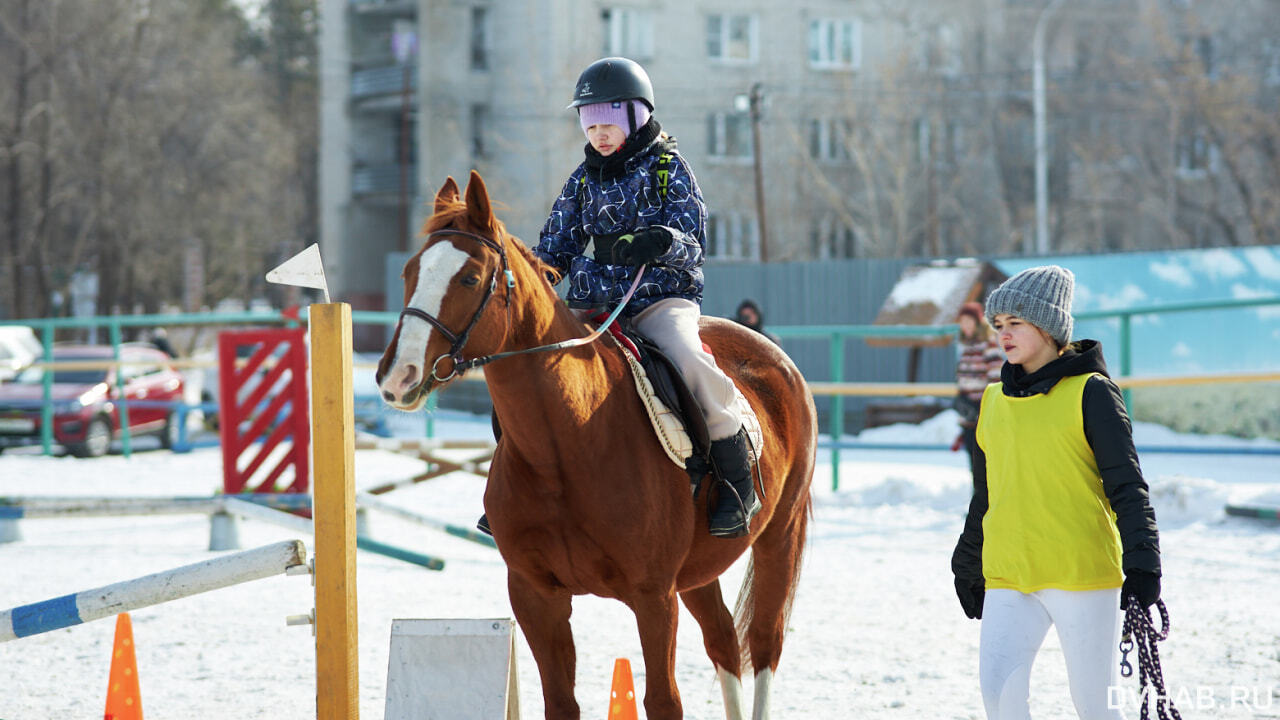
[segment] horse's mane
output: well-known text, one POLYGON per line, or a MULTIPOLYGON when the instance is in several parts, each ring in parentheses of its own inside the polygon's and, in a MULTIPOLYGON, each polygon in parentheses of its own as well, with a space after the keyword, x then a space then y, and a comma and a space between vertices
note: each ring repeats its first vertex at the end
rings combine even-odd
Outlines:
MULTIPOLYGON (((425 221, 421 233, 424 236, 432 232, 451 226, 466 227, 471 224, 466 218, 468 207, 462 200, 444 201, 437 199, 434 213, 425 221)), ((549 271, 560 274, 557 270, 544 262, 518 237, 508 232, 504 223, 494 214, 492 229, 497 238, 504 238, 514 241, 508 244, 508 248, 515 248, 521 255, 539 274, 544 275, 549 271)))

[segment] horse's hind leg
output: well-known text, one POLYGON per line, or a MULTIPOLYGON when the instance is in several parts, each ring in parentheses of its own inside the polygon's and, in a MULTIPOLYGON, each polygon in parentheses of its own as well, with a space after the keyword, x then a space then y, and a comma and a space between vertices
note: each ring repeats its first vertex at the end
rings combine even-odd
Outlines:
POLYGON ((511 605, 539 669, 544 703, 545 719, 550 720, 579 720, 580 709, 574 696, 576 654, 569 618, 571 611, 571 595, 566 591, 548 592, 546 588, 536 585, 509 571, 508 576, 508 588, 511 605))
POLYGON ((741 654, 732 616, 723 601, 719 580, 715 580, 706 585, 680 594, 685 606, 701 627, 705 649, 714 666, 721 685, 727 720, 743 720, 741 670, 741 654))
POLYGON ((808 521, 808 504, 798 504, 789 522, 769 526, 752 547, 752 573, 748 610, 750 614, 746 637, 755 676, 752 720, 768 720, 770 683, 779 661, 792 598, 799 575, 808 521))

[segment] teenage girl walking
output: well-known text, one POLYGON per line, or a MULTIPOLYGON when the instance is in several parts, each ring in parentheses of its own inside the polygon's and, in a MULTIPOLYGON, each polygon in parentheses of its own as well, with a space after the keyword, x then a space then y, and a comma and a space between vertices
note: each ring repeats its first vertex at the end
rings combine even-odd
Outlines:
POLYGON ((1050 626, 1056 626, 1066 664, 1071 695, 1079 718, 1124 718, 1118 709, 1108 707, 1108 687, 1114 684, 1122 604, 1135 601, 1145 609, 1160 599, 1160 555, 1156 522, 1133 444, 1130 424, 1120 392, 1108 376, 1099 343, 1090 339, 1071 343, 1073 275, 1059 266, 1042 266, 1020 272, 992 292, 984 308, 1006 357, 999 384, 991 384, 983 394, 976 432, 979 449, 969 514, 952 559, 957 595, 967 616, 981 619, 979 675, 988 720, 1029 719, 1029 683, 1032 664, 1050 626))

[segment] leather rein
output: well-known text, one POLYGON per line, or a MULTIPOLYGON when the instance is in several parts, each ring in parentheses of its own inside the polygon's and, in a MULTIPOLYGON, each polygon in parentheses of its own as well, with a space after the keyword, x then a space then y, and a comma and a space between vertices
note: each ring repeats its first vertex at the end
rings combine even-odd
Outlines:
MULTIPOLYGON (((456 335, 437 318, 418 308, 408 305, 400 312, 399 323, 403 323, 406 315, 423 320, 440 332, 452 344, 448 352, 439 356, 432 364, 431 379, 439 383, 446 382, 472 368, 483 366, 497 360, 518 355, 572 348, 587 344, 598 338, 616 319, 633 295, 647 266, 641 265, 624 297, 607 320, 588 336, 536 347, 487 355, 468 360, 463 358, 462 351, 469 337, 496 291, 499 272, 495 270, 481 303, 462 332, 456 335), (446 358, 451 359, 453 364, 450 373, 442 378, 438 373, 438 365, 446 358)), ((514 276, 510 269, 504 245, 482 235, 452 228, 446 228, 426 234, 426 239, 444 235, 458 235, 470 238, 497 252, 501 259, 503 275, 506 279, 508 310, 510 306, 510 294, 515 285, 514 276)))

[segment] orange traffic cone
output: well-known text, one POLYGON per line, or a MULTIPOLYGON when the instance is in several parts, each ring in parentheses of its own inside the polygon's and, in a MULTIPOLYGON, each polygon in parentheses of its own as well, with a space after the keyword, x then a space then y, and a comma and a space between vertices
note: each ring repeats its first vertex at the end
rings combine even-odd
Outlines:
POLYGON ((126 613, 120 613, 117 619, 104 720, 142 720, 140 692, 130 616, 126 613))
POLYGON ((629 661, 623 657, 615 660, 609 709, 608 720, 638 720, 638 716, 632 677, 629 661))

